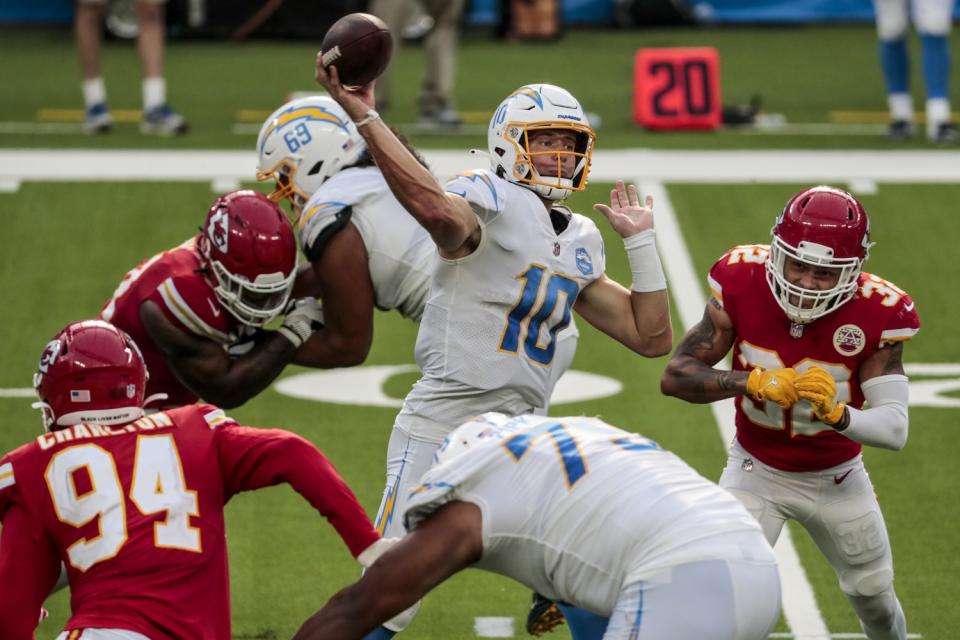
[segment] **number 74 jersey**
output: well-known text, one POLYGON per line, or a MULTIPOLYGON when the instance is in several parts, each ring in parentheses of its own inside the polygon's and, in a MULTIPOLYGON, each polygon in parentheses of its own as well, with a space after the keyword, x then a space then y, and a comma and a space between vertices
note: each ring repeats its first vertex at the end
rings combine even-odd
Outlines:
MULTIPOLYGON (((793 325, 779 306, 767 282, 766 267, 769 251, 765 244, 734 247, 714 264, 708 276, 711 293, 731 319, 736 333, 733 354, 733 370, 749 371, 757 367, 768 369, 791 367, 801 372, 814 365, 824 368, 837 381, 837 399, 861 409, 865 402, 858 373, 862 363, 884 346, 908 340, 919 331, 920 321, 914 303, 906 293, 891 282, 865 272, 859 275, 859 287, 854 297, 836 310, 805 325, 793 325)), ((790 411, 781 410, 774 402, 759 403, 746 396, 736 398, 737 439, 754 456, 769 466, 786 471, 816 471, 838 465, 860 454, 861 444, 839 434, 816 418, 809 403, 801 399, 790 411)))
POLYGON ((459 260, 437 260, 416 344, 416 358, 423 375, 408 396, 397 423, 414 433, 439 440, 454 426, 485 411, 499 411, 514 416, 546 405, 558 334, 570 324, 573 306, 581 290, 605 273, 604 243, 595 224, 590 219, 555 206, 569 222, 559 234, 555 231, 548 211, 534 192, 508 182, 485 170, 474 170, 460 175, 445 186, 447 191, 464 197, 474 209, 483 230, 480 244, 472 254, 459 260), (430 424, 446 426, 439 433, 431 432, 430 424))

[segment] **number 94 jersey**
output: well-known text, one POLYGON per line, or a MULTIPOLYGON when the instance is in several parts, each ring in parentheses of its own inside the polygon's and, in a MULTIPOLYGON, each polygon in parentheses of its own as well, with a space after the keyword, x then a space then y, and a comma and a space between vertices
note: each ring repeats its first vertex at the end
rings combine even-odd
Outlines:
MULTIPOLYGON (((708 276, 711 293, 731 319, 736 333, 733 354, 733 370, 749 371, 756 367, 767 369, 791 367, 801 372, 814 365, 824 368, 837 381, 837 399, 861 409, 864 401, 859 378, 860 365, 882 347, 912 338, 919 330, 919 317, 911 298, 894 284, 866 272, 860 274, 858 291, 852 299, 834 311, 808 324, 794 326, 779 306, 767 283, 765 265, 769 252, 768 245, 749 245, 732 248, 714 264, 708 276)), ((786 412, 773 402, 759 403, 746 396, 736 398, 737 439, 751 454, 769 466, 786 471, 813 471, 833 467, 860 454, 861 446, 816 419, 809 403, 802 399, 786 412)))
POLYGON ((446 185, 446 191, 464 197, 472 206, 483 230, 479 246, 471 255, 455 260, 438 259, 416 344, 416 360, 423 374, 406 399, 397 424, 412 434, 438 441, 457 424, 486 411, 498 411, 514 416, 546 405, 558 334, 571 323, 572 307, 580 291, 605 273, 604 243, 596 226, 589 218, 561 209, 557 212, 570 221, 559 235, 554 228, 549 213, 534 192, 503 180, 486 170, 474 170, 461 174, 446 185))

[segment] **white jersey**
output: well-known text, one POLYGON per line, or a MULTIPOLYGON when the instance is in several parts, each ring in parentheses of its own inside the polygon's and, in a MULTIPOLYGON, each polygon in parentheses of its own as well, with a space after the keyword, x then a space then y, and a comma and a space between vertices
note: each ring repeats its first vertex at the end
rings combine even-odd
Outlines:
POLYGON ((773 563, 773 550, 764 542, 757 522, 732 495, 701 476, 678 457, 645 438, 613 427, 598 419, 521 416, 506 422, 509 436, 480 443, 430 469, 412 491, 403 518, 411 530, 442 505, 453 500, 475 503, 482 512, 483 554, 476 566, 517 580, 546 597, 578 606, 603 615, 610 615, 623 586, 642 581, 677 565, 703 560, 752 560, 773 563))
POLYGON ((305 255, 312 260, 321 252, 325 242, 347 223, 352 223, 360 233, 368 254, 370 276, 374 287, 376 307, 382 310, 396 310, 406 318, 419 322, 422 315, 437 252, 436 246, 427 232, 396 200, 377 167, 348 168, 334 175, 313 194, 306 204, 299 222, 299 236, 305 255))
POLYGON ((551 372, 556 353, 557 335, 571 324, 573 305, 580 291, 605 273, 604 241, 591 219, 562 210, 570 218, 567 228, 557 235, 546 209, 535 193, 501 179, 485 169, 463 173, 446 185, 446 191, 461 195, 473 205, 482 229, 480 244, 471 255, 454 261, 438 257, 416 345, 416 360, 423 374, 406 398, 396 426, 417 437, 439 442, 453 427, 480 413, 493 410, 516 416, 546 405, 552 388, 551 372))

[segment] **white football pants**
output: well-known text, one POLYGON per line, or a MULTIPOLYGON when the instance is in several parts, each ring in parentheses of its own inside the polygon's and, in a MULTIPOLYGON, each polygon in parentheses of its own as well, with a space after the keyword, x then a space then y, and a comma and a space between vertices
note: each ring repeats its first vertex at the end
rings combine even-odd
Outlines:
POLYGON ((860 620, 869 640, 902 640, 906 638, 906 626, 903 613, 893 589, 893 565, 891 549, 883 517, 871 483, 860 456, 832 468, 813 472, 786 472, 764 465, 735 441, 729 450, 728 463, 718 483, 737 497, 758 521, 769 543, 774 546, 787 519, 794 519, 806 529, 817 546, 837 573, 841 589, 849 600, 860 620))

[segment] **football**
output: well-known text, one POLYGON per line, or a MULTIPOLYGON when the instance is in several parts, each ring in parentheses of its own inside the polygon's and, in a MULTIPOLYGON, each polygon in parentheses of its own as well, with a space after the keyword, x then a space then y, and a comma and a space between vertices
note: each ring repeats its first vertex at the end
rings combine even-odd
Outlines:
POLYGON ((352 13, 343 17, 333 24, 326 33, 321 45, 321 62, 326 69, 334 65, 338 70, 340 81, 344 86, 359 86, 369 83, 380 75, 390 62, 392 51, 392 36, 386 24, 375 15, 364 13, 352 13))

